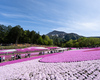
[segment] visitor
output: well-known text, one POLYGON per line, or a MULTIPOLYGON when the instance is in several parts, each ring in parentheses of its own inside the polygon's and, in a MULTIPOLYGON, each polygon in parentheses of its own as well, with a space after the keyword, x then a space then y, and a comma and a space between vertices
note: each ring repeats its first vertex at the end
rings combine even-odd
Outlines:
POLYGON ((30 57, 30 53, 28 53, 28 57, 30 57))
POLYGON ((18 54, 16 54, 16 61, 18 58, 18 54))
POLYGON ((19 54, 19 59, 21 59, 21 54, 19 54))
POLYGON ((9 54, 7 53, 9 52, 5 53, 5 55, 9 54))
POLYGON ((3 61, 5 61, 5 56, 3 56, 3 61))
POLYGON ((52 53, 53 53, 52 49, 51 52, 52 53))
POLYGON ((43 50, 43 54, 44 56, 44 52, 43 50))
POLYGON ((1 62, 1 56, 0 58, 0 64, 1 62))
POLYGON ((42 52, 39 52, 39 55, 42 55, 42 52))
POLYGON ((20 60, 21 58, 21 53, 20 55, 20 60))
POLYGON ((25 58, 27 58, 27 54, 25 54, 25 58))
POLYGON ((13 54, 11 57, 11 60, 14 60, 15 56, 13 54))
POLYGON ((48 51, 48 55, 50 52, 51 51, 48 51))
POLYGON ((7 54, 8 56, 8 51, 7 54))

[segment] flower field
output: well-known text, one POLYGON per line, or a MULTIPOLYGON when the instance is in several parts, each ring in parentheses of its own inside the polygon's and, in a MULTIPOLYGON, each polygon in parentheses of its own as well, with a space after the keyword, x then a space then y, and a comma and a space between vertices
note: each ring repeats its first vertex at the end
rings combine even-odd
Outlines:
POLYGON ((99 48, 97 49, 88 49, 78 50, 66 51, 58 53, 43 55, 36 57, 27 58, 13 61, 2 63, 1 62, 0 71, 0 80, 99 80, 100 78, 100 53, 99 48))
POLYGON ((100 59, 100 48, 99 49, 95 49, 95 50, 94 49, 83 49, 84 50, 66 51, 60 54, 62 54, 54 55, 54 56, 48 56, 48 57, 45 57, 43 59, 40 60, 40 62, 75 62, 75 61, 87 61, 87 60, 97 60, 97 59, 100 59), (90 50, 90 51, 89 50, 90 50), (92 50, 93 50, 93 51, 92 50))
MULTIPOLYGON (((15 55, 20 53, 21 57, 21 58, 25 58, 25 54, 26 56, 29 52, 30 56, 40 55, 39 54, 39 50, 40 51, 54 49, 58 47, 27 47, 29 48, 17 49, 8 49, 0 50, 0 56, 2 59, 5 55, 5 59, 7 60, 11 60, 12 55, 17 56, 15 55), (38 51, 38 52, 34 52, 34 51, 38 51)), ((46 52, 47 51, 45 51, 45 52, 46 52)))
POLYGON ((17 63, 4 66, 1 66, 0 69, 0 80, 99 80, 100 78, 100 60, 84 61, 80 62, 64 63, 65 62, 61 63, 42 63, 38 61, 41 59, 36 59, 34 60, 33 60, 22 62, 17 63))
MULTIPOLYGON (((10 53, 17 52, 22 52, 33 51, 46 50, 49 48, 41 47, 27 47, 29 48, 17 49, 9 49, 5 50, 7 49, 3 50, 0 50, 0 54, 10 53)), ((51 48, 52 48, 52 47, 51 46, 51 48)))

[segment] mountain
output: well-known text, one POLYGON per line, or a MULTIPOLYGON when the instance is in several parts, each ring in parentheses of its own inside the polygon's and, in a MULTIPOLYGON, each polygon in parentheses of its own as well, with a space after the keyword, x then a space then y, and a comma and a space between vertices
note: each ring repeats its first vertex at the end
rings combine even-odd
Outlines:
POLYGON ((80 38, 84 36, 81 36, 75 33, 67 33, 62 31, 58 31, 54 30, 54 31, 48 33, 47 35, 52 39, 56 38, 66 41, 71 40, 69 39, 75 40, 80 38))

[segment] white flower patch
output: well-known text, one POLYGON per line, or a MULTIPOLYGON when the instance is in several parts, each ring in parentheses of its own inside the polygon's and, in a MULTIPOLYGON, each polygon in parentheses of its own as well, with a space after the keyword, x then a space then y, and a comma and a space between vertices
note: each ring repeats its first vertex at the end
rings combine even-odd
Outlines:
POLYGON ((49 48, 41 47, 35 47, 35 49, 47 49, 49 48))
POLYGON ((7 50, 1 50, 0 52, 13 52, 18 50, 15 49, 11 49, 7 50))
POLYGON ((42 63, 38 61, 41 59, 35 59, 33 60, 22 62, 12 64, 3 66, 0 67, 0 80, 99 80, 100 78, 100 60, 96 60, 86 61, 77 62, 65 63, 66 62, 60 63, 42 63))

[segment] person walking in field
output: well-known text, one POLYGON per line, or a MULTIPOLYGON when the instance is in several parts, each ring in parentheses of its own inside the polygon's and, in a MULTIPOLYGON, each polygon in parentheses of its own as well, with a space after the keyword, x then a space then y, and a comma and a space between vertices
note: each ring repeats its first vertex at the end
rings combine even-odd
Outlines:
POLYGON ((1 62, 1 56, 0 58, 0 64, 1 62))
POLYGON ((27 54, 25 54, 25 58, 27 58, 27 54))
POLYGON ((16 54, 16 61, 18 58, 18 54, 16 54))
POLYGON ((28 53, 28 57, 30 57, 30 53, 28 53))
POLYGON ((12 54, 11 59, 14 60, 15 56, 13 55, 12 54))
POLYGON ((5 61, 5 56, 3 56, 3 61, 5 61))

